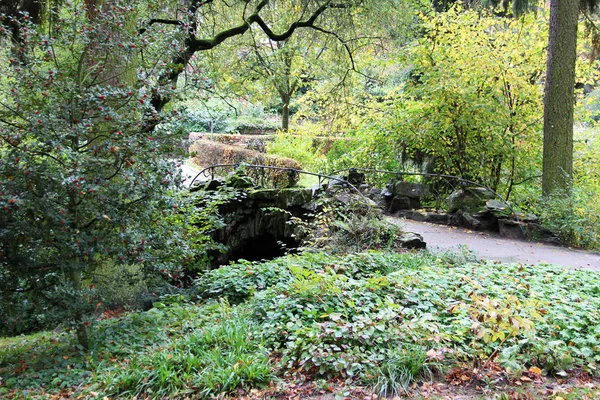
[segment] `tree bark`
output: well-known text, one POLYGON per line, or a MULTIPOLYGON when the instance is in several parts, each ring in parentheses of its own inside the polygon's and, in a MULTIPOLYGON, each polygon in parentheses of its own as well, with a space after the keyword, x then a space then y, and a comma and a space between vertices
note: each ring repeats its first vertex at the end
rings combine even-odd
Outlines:
POLYGON ((557 191, 568 191, 571 185, 573 158, 573 125, 574 95, 577 31, 579 6, 579 1, 551 0, 550 5, 550 15, 549 38, 544 104, 544 132, 542 189, 544 196, 548 196, 557 191))
POLYGON ((282 96, 282 104, 283 102, 282 111, 282 131, 288 132, 289 128, 289 110, 290 96, 282 96))

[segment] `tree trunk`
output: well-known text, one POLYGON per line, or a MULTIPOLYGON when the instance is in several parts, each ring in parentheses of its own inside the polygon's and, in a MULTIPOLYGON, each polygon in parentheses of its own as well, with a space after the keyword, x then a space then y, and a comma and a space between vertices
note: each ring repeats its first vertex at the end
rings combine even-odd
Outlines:
POLYGON ((292 96, 281 96, 282 101, 283 105, 282 110, 282 124, 281 126, 283 131, 287 132, 289 128, 289 109, 290 97, 292 96))
POLYGON ((544 104, 544 133, 542 190, 545 197, 556 191, 569 191, 571 181, 573 158, 573 121, 575 72, 577 33, 579 1, 551 0, 550 7, 550 16, 549 39, 544 104))
MULTIPOLYGON (((74 322, 76 326, 76 332, 77 340, 80 346, 85 350, 89 349, 89 330, 85 320, 85 316, 81 310, 79 304, 75 305, 77 308, 74 314, 74 322)), ((77 294, 81 293, 82 288, 81 277, 81 272, 76 269, 72 269, 70 279, 73 288, 77 294)))

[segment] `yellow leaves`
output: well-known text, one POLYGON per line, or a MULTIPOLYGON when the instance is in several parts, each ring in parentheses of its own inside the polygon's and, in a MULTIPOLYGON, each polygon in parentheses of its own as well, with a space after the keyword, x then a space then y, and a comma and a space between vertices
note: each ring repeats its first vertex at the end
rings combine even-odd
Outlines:
POLYGON ((537 376, 541 376, 542 374, 542 370, 539 368, 534 366, 534 367, 529 368, 529 372, 537 376))

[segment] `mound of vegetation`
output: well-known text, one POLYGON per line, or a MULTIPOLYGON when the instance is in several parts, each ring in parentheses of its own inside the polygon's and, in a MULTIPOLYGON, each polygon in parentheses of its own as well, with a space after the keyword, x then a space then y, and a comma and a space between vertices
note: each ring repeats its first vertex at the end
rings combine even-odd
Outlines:
POLYGON ((567 270, 547 265, 536 266, 485 264, 455 256, 407 253, 397 254, 371 252, 345 256, 332 256, 320 253, 289 256, 262 263, 241 262, 209 272, 197 280, 193 296, 167 296, 150 311, 98 322, 97 334, 89 353, 77 351, 70 333, 5 339, 0 354, 1 395, 7 398, 42 398, 48 395, 131 398, 135 396, 208 398, 225 393, 258 393, 255 388, 269 385, 273 391, 278 377, 296 377, 365 386, 382 396, 409 391, 413 382, 444 374, 450 379, 471 364, 470 372, 460 373, 459 380, 474 381, 476 369, 495 368, 507 379, 541 379, 541 375, 565 375, 574 369, 595 374, 600 357, 600 299, 600 278, 594 272, 567 270))
MULTIPOLYGON (((239 164, 243 163, 248 164, 261 165, 284 168, 301 169, 301 165, 297 161, 283 157, 268 155, 257 151, 245 149, 244 148, 202 139, 197 141, 190 146, 190 153, 193 155, 195 164, 202 166, 208 166, 220 164, 239 164)), ((297 175, 292 175, 282 170, 267 170, 266 174, 269 180, 277 186, 293 186, 297 181, 297 175)), ((249 170, 248 175, 257 177, 261 175, 262 171, 249 170)))

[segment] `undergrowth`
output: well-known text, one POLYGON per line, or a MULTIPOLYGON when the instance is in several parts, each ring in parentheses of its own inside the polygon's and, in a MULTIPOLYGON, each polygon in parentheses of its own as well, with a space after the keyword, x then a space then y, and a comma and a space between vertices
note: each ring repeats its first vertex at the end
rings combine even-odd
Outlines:
POLYGON ((310 379, 335 379, 370 387, 381 396, 402 395, 415 382, 426 380, 460 365, 484 366, 493 362, 514 378, 534 367, 546 374, 562 375, 577 367, 596 375, 600 355, 600 279, 595 272, 570 270, 546 265, 533 266, 465 262, 464 257, 418 253, 371 252, 335 257, 322 253, 289 256, 262 263, 242 262, 211 271, 200 277, 191 296, 167 296, 148 312, 127 314, 115 319, 98 321, 93 347, 87 354, 76 349, 71 333, 53 333, 0 340, 0 395, 4 398, 45 398, 55 395, 91 398, 107 396, 118 398, 210 398, 235 391, 245 392, 272 382, 279 377, 299 376, 310 379))

